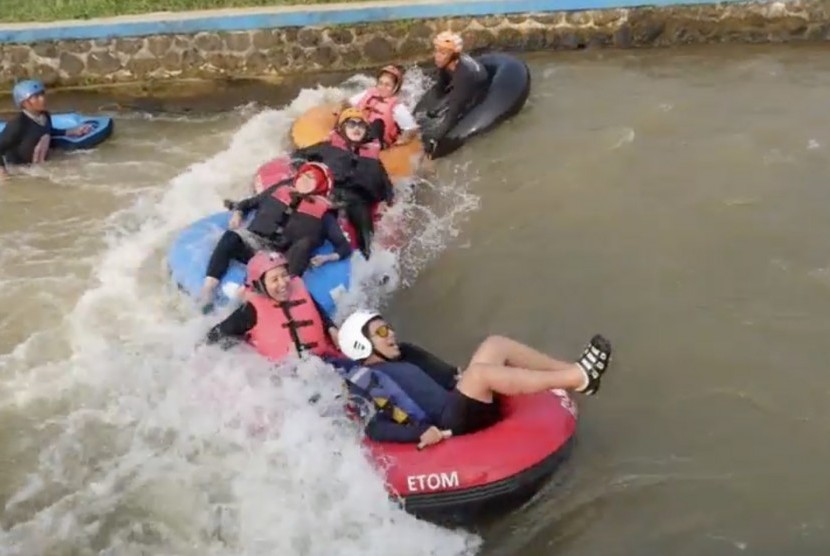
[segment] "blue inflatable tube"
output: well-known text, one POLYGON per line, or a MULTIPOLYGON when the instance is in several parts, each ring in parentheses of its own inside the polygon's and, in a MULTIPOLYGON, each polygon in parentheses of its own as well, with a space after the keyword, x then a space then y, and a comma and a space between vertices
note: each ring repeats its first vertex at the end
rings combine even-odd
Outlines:
MULTIPOLYGON (((87 116, 74 113, 63 113, 59 114, 51 114, 53 128, 67 130, 86 124, 91 127, 90 131, 84 135, 75 137, 62 136, 52 138, 51 147, 67 150, 89 149, 98 145, 111 136, 114 129, 114 122, 112 118, 99 116, 87 116)), ((0 120, 0 133, 5 128, 6 122, 0 120)))
MULTIPOLYGON (((228 228, 231 212, 222 212, 200 219, 181 231, 174 241, 168 253, 167 260, 172 279, 180 288, 193 298, 197 298, 202 287, 210 257, 220 237, 228 228)), ((350 283, 351 265, 350 259, 327 263, 317 268, 311 267, 302 277, 311 295, 332 319, 336 309, 336 299, 347 291, 350 283)), ((245 282, 245 266, 233 260, 230 267, 221 281, 217 292, 215 304, 220 305, 227 304, 245 282)), ((333 246, 327 242, 314 254, 326 254, 334 251, 333 246)))

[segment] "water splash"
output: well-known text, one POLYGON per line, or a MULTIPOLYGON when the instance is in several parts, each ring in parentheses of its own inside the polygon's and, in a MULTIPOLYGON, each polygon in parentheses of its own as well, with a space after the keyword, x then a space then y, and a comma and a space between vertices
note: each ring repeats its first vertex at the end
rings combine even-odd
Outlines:
MULTIPOLYGON (((472 554, 478 550, 480 539, 465 532, 447 530, 414 519, 388 500, 382 478, 359 445, 359 432, 345 417, 338 396, 341 387, 330 368, 318 361, 292 361, 275 369, 244 346, 228 351, 197 345, 215 318, 201 317, 168 283, 163 256, 174 234, 192 221, 220 207, 222 198, 246 196, 256 167, 288 149, 289 123, 312 104, 344 98, 353 90, 322 88, 303 91, 286 109, 256 111, 232 134, 222 129, 213 139, 217 153, 194 163, 168 183, 148 188, 141 176, 125 176, 125 186, 142 185, 131 204, 94 225, 103 231, 91 279, 52 329, 37 332, 1 358, 0 411, 27 434, 9 437, 4 450, 21 463, 0 485, 7 494, 1 523, 0 552, 12 555, 59 553, 121 555, 155 553, 204 554, 375 554, 394 546, 400 554, 472 554), (40 346, 57 346, 44 358, 40 346)), ((384 296, 409 280, 454 236, 459 217, 476 206, 461 171, 449 185, 431 181, 408 185, 401 202, 385 217, 414 227, 418 238, 404 247, 381 248, 355 272, 361 287, 343 305, 383 304, 384 296), (436 203, 421 205, 423 196, 436 203)), ((145 169, 132 160, 129 168, 137 175, 145 169)), ((404 93, 419 85, 408 80, 404 93)), ((361 87, 367 78, 352 81, 361 87)))

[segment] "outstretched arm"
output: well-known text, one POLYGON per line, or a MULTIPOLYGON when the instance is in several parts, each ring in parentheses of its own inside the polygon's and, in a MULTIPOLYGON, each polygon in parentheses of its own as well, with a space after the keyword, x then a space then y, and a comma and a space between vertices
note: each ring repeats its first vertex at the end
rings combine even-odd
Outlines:
POLYGON ((256 311, 252 305, 246 302, 227 317, 227 318, 216 325, 208 332, 206 339, 208 345, 220 343, 221 347, 226 349, 243 340, 250 329, 254 327, 257 321, 256 311))
POLYGON ((259 193, 253 196, 232 204, 232 209, 241 213, 244 215, 251 210, 258 208, 263 200, 271 196, 276 189, 284 185, 284 181, 271 186, 259 193))

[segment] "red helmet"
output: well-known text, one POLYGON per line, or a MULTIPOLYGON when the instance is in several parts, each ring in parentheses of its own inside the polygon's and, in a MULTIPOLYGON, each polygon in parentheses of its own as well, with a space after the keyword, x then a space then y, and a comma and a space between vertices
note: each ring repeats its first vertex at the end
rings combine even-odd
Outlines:
POLYGON ((299 167, 295 175, 293 183, 295 184, 302 174, 310 173, 314 176, 316 187, 310 192, 317 195, 326 196, 330 193, 334 183, 334 178, 333 174, 327 165, 319 162, 306 162, 299 167))
POLYGON ((287 265, 287 260, 281 253, 273 251, 259 251, 252 256, 247 265, 246 286, 258 289, 264 274, 277 267, 287 265))
POLYGON ((394 77, 396 81, 394 92, 399 91, 403 83, 403 74, 397 66, 393 65, 387 65, 380 69, 378 73, 378 78, 385 73, 390 75, 394 77))

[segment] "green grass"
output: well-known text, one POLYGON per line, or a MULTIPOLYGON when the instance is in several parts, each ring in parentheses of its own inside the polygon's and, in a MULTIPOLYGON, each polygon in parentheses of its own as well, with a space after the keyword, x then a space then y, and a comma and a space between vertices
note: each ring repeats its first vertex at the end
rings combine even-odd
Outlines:
POLYGON ((338 1, 347 2, 356 0, 147 0, 0 0, 0 22, 17 22, 36 21, 41 22, 61 20, 78 19, 147 13, 162 11, 181 11, 224 8, 238 8, 245 7, 320 4, 334 3, 338 1))

